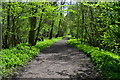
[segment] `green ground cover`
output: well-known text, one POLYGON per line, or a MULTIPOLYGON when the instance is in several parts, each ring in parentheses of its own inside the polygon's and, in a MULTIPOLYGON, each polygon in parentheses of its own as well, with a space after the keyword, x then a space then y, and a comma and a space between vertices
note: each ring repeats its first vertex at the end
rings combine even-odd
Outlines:
POLYGON ((42 41, 36 42, 38 43, 34 46, 31 46, 31 47, 27 44, 29 43, 23 43, 19 44, 15 47, 8 49, 3 49, 0 53, 0 65, 1 63, 0 68, 1 79, 2 78, 6 78, 13 75, 16 71, 18 68, 25 66, 25 64, 33 58, 34 58, 34 56, 38 54, 38 52, 39 54, 41 50, 52 45, 54 43, 59 40, 61 40, 61 38, 54 38, 54 39, 42 41))
POLYGON ((108 79, 120 80, 120 76, 119 78, 120 74, 120 56, 116 55, 113 53, 106 51, 102 49, 100 49, 97 47, 90 46, 85 44, 81 44, 79 43, 81 42, 76 39, 71 39, 67 41, 67 43, 77 48, 82 51, 83 51, 89 56, 90 56, 94 64, 97 68, 101 70, 106 80, 107 79, 110 80, 108 79))

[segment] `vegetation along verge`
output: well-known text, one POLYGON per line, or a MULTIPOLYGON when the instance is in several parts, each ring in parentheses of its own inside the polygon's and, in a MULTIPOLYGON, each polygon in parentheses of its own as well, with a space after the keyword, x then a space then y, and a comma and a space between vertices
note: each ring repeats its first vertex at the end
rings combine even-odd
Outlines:
POLYGON ((1 58, 0 62, 1 66, 0 64, 0 71, 1 77, 2 79, 6 78, 10 78, 8 77, 14 75, 17 69, 21 67, 25 66, 26 62, 30 61, 35 55, 36 55, 43 49, 50 46, 51 45, 55 42, 59 40, 61 40, 61 38, 54 38, 50 40, 46 40, 37 42, 38 43, 34 46, 29 46, 29 44, 27 43, 23 43, 19 44, 15 47, 8 49, 3 49, 0 53, 0 60, 1 58))
POLYGON ((120 56, 116 55, 115 54, 108 51, 106 51, 97 47, 90 46, 86 44, 81 44, 79 40, 75 39, 71 39, 67 41, 67 43, 79 49, 80 50, 84 51, 88 56, 90 56, 93 62, 96 67, 97 68, 101 70, 105 79, 108 80, 106 79, 111 80, 120 80, 120 76, 119 78, 120 72, 120 56))

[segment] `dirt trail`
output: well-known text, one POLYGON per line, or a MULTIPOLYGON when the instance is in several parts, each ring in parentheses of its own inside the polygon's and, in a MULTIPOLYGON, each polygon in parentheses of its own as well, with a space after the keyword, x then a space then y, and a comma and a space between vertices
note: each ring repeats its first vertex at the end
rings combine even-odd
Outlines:
POLYGON ((37 55, 35 59, 33 60, 26 66, 24 71, 18 76, 16 77, 21 78, 75 78, 76 80, 80 80, 84 79, 88 80, 88 78, 92 80, 97 80, 99 79, 99 75, 97 71, 95 70, 94 66, 91 61, 89 57, 88 57, 82 52, 81 52, 75 48, 74 48, 67 44, 66 43, 67 40, 61 40, 57 42, 52 45, 51 47, 47 48, 42 51, 42 55, 41 53, 37 55))

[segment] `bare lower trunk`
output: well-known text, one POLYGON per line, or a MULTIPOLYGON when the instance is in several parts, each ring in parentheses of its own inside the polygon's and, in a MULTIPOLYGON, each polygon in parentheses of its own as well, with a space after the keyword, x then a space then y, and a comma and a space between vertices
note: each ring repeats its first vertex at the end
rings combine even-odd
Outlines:
POLYGON ((34 29, 36 25, 37 19, 36 21, 36 17, 30 17, 30 24, 31 28, 29 32, 29 44, 32 46, 36 45, 35 44, 35 30, 34 29))

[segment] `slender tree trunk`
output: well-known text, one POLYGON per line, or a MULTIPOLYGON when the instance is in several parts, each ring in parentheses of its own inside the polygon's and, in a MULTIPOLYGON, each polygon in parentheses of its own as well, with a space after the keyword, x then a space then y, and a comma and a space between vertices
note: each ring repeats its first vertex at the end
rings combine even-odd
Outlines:
POLYGON ((34 29, 36 25, 36 20, 37 22, 36 17, 30 17, 30 24, 31 28, 29 32, 29 44, 32 46, 36 45, 35 44, 34 40, 35 42, 35 30, 34 29))
MULTIPOLYGON (((56 38, 63 35, 60 34, 61 31, 59 30, 61 30, 60 27, 62 19, 60 18, 58 26, 58 31, 55 37, 56 38)), ((65 1, 61 1, 61 5, 64 5, 65 3, 65 1)), ((60 12, 60 17, 62 17, 63 14, 60 12)), ((62 6, 61 9, 62 11, 62 6)))
MULTIPOLYGON (((7 29, 5 37, 5 48, 9 48, 10 44, 9 36, 10 28, 10 4, 8 4, 7 17, 7 29)), ((9 3, 10 3, 10 2, 9 1, 9 3)))
MULTIPOLYGON (((33 16, 29 18, 30 24, 29 39, 29 42, 30 46, 34 46, 35 44, 35 30, 34 30, 36 26, 37 20, 38 19, 34 16, 33 16)), ((32 14, 32 15, 36 15, 34 14, 37 13, 37 7, 36 9, 34 8, 30 9, 33 11, 32 14)))
MULTIPOLYGON (((0 17, 0 52, 2 49, 2 19, 0 17)), ((0 11, 0 16, 3 16, 1 14, 3 13, 1 12, 0 11)), ((1 3, 0 8, 2 8, 2 4, 1 3)))
POLYGON ((12 16, 12 28, 11 33, 12 31, 11 40, 12 46, 16 46, 16 42, 15 35, 15 18, 16 17, 12 16))
POLYGON ((80 25, 80 18, 79 14, 80 16, 79 8, 79 4, 77 2, 77 28, 76 32, 77 30, 76 38, 78 39, 79 38, 79 34, 80 30, 79 31, 80 25))
POLYGON ((53 35, 53 31, 54 23, 54 19, 52 22, 50 33, 50 35, 49 39, 52 39, 53 35))
POLYGON ((90 16, 92 16, 91 7, 89 7, 89 15, 90 21, 89 25, 90 23, 89 32, 89 42, 88 42, 91 46, 92 44, 92 36, 93 38, 92 34, 94 33, 90 33, 95 31, 93 30, 92 26, 93 26, 91 22, 93 17, 90 16))
MULTIPOLYGON (((61 19, 59 21, 58 27, 58 31, 55 37, 56 38, 60 36, 60 31, 61 19)), ((60 16, 62 16, 62 13, 60 13, 60 16)))
MULTIPOLYGON (((42 26, 42 21, 43 13, 42 13, 40 17, 39 26, 37 30, 37 34, 35 40, 35 45, 36 45, 38 38, 41 26, 42 26)), ((43 9, 42 12, 44 12, 45 9, 43 9)))
MULTIPOLYGON (((119 7, 118 10, 118 16, 119 14, 118 22, 120 22, 120 9, 119 7)), ((119 0, 118 5, 120 7, 120 2, 119 0)), ((118 25, 120 28, 120 23, 118 25)))
MULTIPOLYGON (((53 17, 51 27, 49 37, 49 39, 52 39, 53 35, 53 29, 55 20, 54 22, 54 16, 53 17)), ((57 4, 58 3, 54 2, 50 5, 53 6, 57 6, 57 4)), ((54 10, 53 13, 54 14, 54 10)), ((55 37, 56 37, 56 36, 55 35, 55 37)))
POLYGON ((91 20, 91 24, 92 32, 95 32, 91 34, 94 36, 90 38, 92 38, 92 42, 91 43, 93 46, 96 45, 96 41, 97 35, 98 34, 96 29, 96 25, 94 23, 94 18, 93 14, 94 16, 93 11, 91 6, 90 8, 91 20))
POLYGON ((41 26, 42 22, 42 14, 40 18, 39 26, 37 30, 37 34, 35 40, 35 45, 36 45, 38 38, 41 26))
POLYGON ((0 19, 0 52, 2 48, 2 24, 0 19))
POLYGON ((81 10, 82 22, 82 27, 81 25, 82 31, 82 43, 84 43, 84 11, 83 7, 84 7, 82 3, 81 4, 81 10))
MULTIPOLYGON (((94 33, 93 27, 94 23, 93 25, 94 20, 92 8, 90 6, 90 12, 91 16, 90 20, 91 20, 90 24, 92 31, 92 35, 94 35, 94 34, 93 31, 94 33)), ((95 38, 91 37, 92 41, 91 40, 91 45, 93 45, 94 39, 95 38)), ((95 37, 96 36, 94 36, 94 37, 95 37)))

